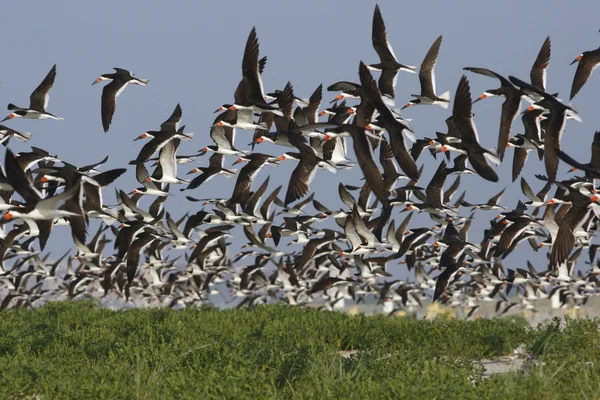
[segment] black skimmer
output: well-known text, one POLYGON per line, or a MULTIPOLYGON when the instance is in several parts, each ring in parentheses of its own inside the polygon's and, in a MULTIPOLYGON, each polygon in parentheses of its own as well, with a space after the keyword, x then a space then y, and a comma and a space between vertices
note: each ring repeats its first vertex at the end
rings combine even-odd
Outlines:
POLYGON ((523 113, 521 118, 525 132, 524 134, 518 134, 508 140, 507 146, 515 146, 512 168, 512 178, 513 182, 517 179, 528 157, 529 150, 537 150, 540 161, 543 157, 544 151, 544 145, 541 136, 541 131, 540 118, 544 111, 539 109, 531 110, 532 111, 527 110, 523 113))
POLYGON ((314 154, 311 148, 307 146, 300 149, 300 152, 287 152, 278 158, 282 161, 288 159, 300 161, 292 173, 289 183, 284 202, 285 206, 307 195, 310 190, 310 184, 319 168, 325 169, 335 173, 337 169, 332 164, 314 154))
POLYGON ((500 159, 502 162, 508 142, 513 121, 516 116, 519 112, 522 94, 520 90, 516 88, 508 79, 488 69, 480 68, 465 67, 463 69, 468 71, 498 79, 501 85, 498 89, 487 90, 477 99, 474 102, 493 96, 501 96, 505 97, 502 107, 500 126, 497 151, 500 159))
POLYGON ((577 69, 574 78, 571 89, 569 100, 572 100, 578 93, 590 77, 595 69, 597 68, 600 63, 600 47, 590 51, 586 51, 579 55, 571 64, 578 63, 577 69))
POLYGON ((326 276, 320 280, 315 283, 307 293, 309 295, 322 291, 326 291, 333 287, 337 287, 349 285, 356 283, 355 279, 351 277, 347 278, 334 277, 326 276))
POLYGON ((144 186, 141 188, 133 189, 132 194, 142 194, 154 196, 168 196, 168 192, 164 191, 159 183, 158 187, 154 182, 153 178, 149 174, 146 168, 143 163, 136 163, 136 177, 139 183, 140 183, 144 186))
POLYGON ((234 95, 235 103, 228 108, 231 110, 252 110, 255 112, 269 111, 277 115, 282 115, 278 108, 267 103, 266 104, 261 74, 262 69, 259 60, 259 45, 255 27, 253 27, 248 37, 244 53, 242 64, 242 79, 238 85, 234 95))
POLYGON ((318 122, 318 110, 321 104, 322 100, 322 83, 315 90, 309 98, 308 104, 303 107, 297 107, 294 111, 293 118, 297 126, 300 127, 307 125, 312 125, 318 122))
POLYGON ((394 159, 394 154, 392 148, 386 140, 382 140, 381 143, 379 161, 382 167, 383 171, 382 175, 386 189, 390 191, 395 188, 395 185, 398 180, 402 178, 408 178, 404 175, 399 173, 395 164, 394 159))
POLYGON ((182 117, 182 111, 181 107, 178 103, 168 119, 160 125, 160 131, 148 131, 135 138, 134 141, 151 138, 152 139, 143 146, 135 160, 129 162, 130 164, 134 164, 147 161, 158 151, 170 141, 176 139, 181 139, 188 140, 192 138, 189 134, 183 134, 183 127, 178 127, 182 117))
POLYGON ((477 174, 485 179, 493 182, 497 182, 499 178, 493 168, 487 164, 486 158, 490 158, 499 164, 500 162, 497 156, 490 151, 485 149, 479 144, 477 132, 473 119, 470 89, 469 82, 464 74, 459 82, 455 96, 452 119, 455 127, 461 135, 461 143, 466 150, 470 162, 477 174))
POLYGON ((442 41, 442 36, 439 36, 429 50, 424 59, 419 71, 419 77, 421 88, 421 95, 412 94, 416 99, 410 100, 402 109, 408 108, 413 105, 423 105, 436 104, 441 106, 442 108, 447 109, 449 105, 450 95, 450 91, 445 92, 438 97, 435 93, 435 74, 434 69, 436 65, 439 51, 442 41))
POLYGON ((381 203, 387 206, 389 202, 388 198, 390 193, 386 188, 381 172, 374 161, 372 151, 366 135, 364 127, 360 127, 355 125, 339 125, 337 128, 333 128, 328 131, 340 134, 346 133, 352 137, 354 151, 356 155, 358 164, 362 172, 369 187, 381 203))
POLYGON ((509 76, 510 81, 520 88, 528 96, 537 98, 541 97, 543 99, 529 106, 528 110, 540 109, 541 108, 550 110, 550 116, 544 140, 544 160, 548 177, 551 181, 555 179, 557 173, 559 160, 557 151, 560 150, 560 143, 562 134, 564 131, 566 120, 569 117, 581 121, 581 119, 575 110, 571 107, 560 102, 557 98, 550 94, 513 76, 509 76))
POLYGON ((503 195, 506 189, 506 187, 497 194, 491 197, 486 203, 480 204, 471 204, 465 201, 462 202, 462 205, 466 207, 472 207, 472 211, 477 209, 486 210, 505 210, 506 208, 501 206, 497 204, 500 199, 503 195))
POLYGON ((56 77, 56 64, 55 64, 40 84, 32 93, 30 97, 30 104, 29 108, 22 108, 10 103, 8 104, 7 109, 13 111, 0 122, 10 119, 16 118, 39 119, 46 119, 63 120, 63 118, 55 116, 47 112, 46 109, 49 98, 49 92, 53 85, 56 77))
POLYGON ((235 139, 235 130, 230 127, 229 130, 221 124, 218 123, 210 128, 210 137, 216 145, 206 146, 200 150, 200 154, 205 154, 210 151, 224 155, 237 155, 243 153, 243 152, 235 148, 233 144, 235 139))
POLYGON ((379 89, 381 93, 386 99, 393 100, 395 95, 395 87, 398 71, 405 71, 415 73, 417 67, 404 65, 398 62, 392 48, 387 39, 387 34, 385 25, 381 13, 378 3, 376 4, 373 17, 372 36, 373 46, 380 59, 380 63, 368 65, 367 69, 381 71, 381 75, 379 81, 379 89))
POLYGON ((552 198, 547 201, 545 199, 546 193, 543 191, 550 188, 550 185, 546 185, 544 189, 539 193, 535 194, 525 179, 522 176, 521 181, 521 189, 523 193, 526 197, 530 199, 530 202, 523 203, 527 206, 534 207, 536 208, 557 203, 559 200, 552 198))
POLYGON ((454 158, 453 163, 454 161, 454 165, 450 168, 448 168, 448 174, 456 173, 457 174, 475 174, 475 171, 474 171, 467 167, 468 156, 465 154, 459 154, 458 156, 454 158))
POLYGON ((247 202, 250 197, 251 193, 250 194, 253 179, 265 164, 271 164, 278 165, 280 161, 278 157, 274 157, 266 154, 258 153, 252 153, 248 154, 244 154, 233 163, 233 165, 246 161, 248 162, 245 166, 241 168, 230 200, 230 205, 240 204, 241 208, 245 207, 247 202))
POLYGON ((389 142, 392 148, 397 161, 400 167, 410 179, 418 181, 419 175, 417 167, 413 159, 407 149, 404 140, 403 134, 404 130, 411 131, 403 122, 398 120, 384 102, 373 78, 364 63, 360 62, 359 69, 359 75, 366 94, 370 101, 372 101, 375 107, 380 114, 379 121, 388 132, 390 138, 389 142))
POLYGON ((215 153, 209 158, 209 167, 198 167, 193 169, 188 173, 200 173, 200 175, 196 177, 190 182, 186 188, 180 189, 181 191, 194 189, 218 175, 224 175, 229 178, 233 177, 236 173, 233 171, 223 168, 223 160, 224 154, 215 153))
POLYGON ((444 194, 443 187, 445 183, 447 175, 448 174, 445 161, 442 161, 431 179, 426 189, 426 196, 418 196, 424 201, 421 203, 407 202, 407 206, 406 210, 411 211, 415 209, 433 214, 446 213, 456 214, 455 212, 445 205, 443 204, 444 194))
POLYGON ((166 145, 161 148, 159 155, 159 160, 155 172, 151 178, 152 182, 157 182, 171 184, 188 183, 190 182, 177 177, 177 168, 176 153, 181 143, 181 139, 174 139, 169 141, 166 145))
POLYGON ((33 184, 32 180, 18 162, 11 150, 7 148, 5 158, 5 165, 6 175, 8 182, 21 197, 25 200, 26 204, 18 208, 13 208, 3 215, 2 221, 7 222, 17 218, 21 219, 29 225, 30 236, 39 236, 40 246, 44 248, 52 227, 52 220, 67 216, 73 216, 79 214, 66 210, 61 209, 65 202, 74 197, 80 196, 81 190, 81 179, 79 178, 61 194, 51 197, 45 198, 42 194, 33 184))
POLYGON ((600 213, 600 206, 597 202, 600 196, 596 195, 588 196, 575 189, 570 188, 567 195, 564 196, 562 200, 571 202, 571 206, 562 219, 552 246, 550 257, 551 266, 556 267, 565 262, 566 262, 575 244, 576 237, 575 232, 580 228, 591 209, 597 218, 600 213))
POLYGON ((101 102, 101 109, 102 125, 105 132, 108 132, 115 111, 117 98, 129 83, 139 85, 146 86, 150 80, 134 77, 130 71, 120 68, 114 67, 115 73, 103 74, 91 84, 94 85, 103 81, 111 81, 103 88, 101 102))

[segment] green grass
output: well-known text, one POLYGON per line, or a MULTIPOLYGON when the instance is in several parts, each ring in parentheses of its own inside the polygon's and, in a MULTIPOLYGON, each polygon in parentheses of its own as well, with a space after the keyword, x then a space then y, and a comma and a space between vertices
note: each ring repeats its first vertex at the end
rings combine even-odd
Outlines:
POLYGON ((380 316, 364 317, 275 305, 248 310, 188 309, 181 311, 166 309, 109 311, 89 302, 65 302, 51 304, 35 310, 20 310, 0 313, 0 399, 29 398, 113 399, 226 398, 236 399, 303 398, 309 399, 346 398, 453 398, 594 399, 600 396, 600 320, 573 320, 529 329, 521 320, 498 319, 430 321, 380 316), (517 373, 481 378, 482 368, 473 361, 509 354, 521 343, 540 360, 528 373, 517 373), (360 350, 354 357, 343 359, 338 353, 342 350, 360 350))

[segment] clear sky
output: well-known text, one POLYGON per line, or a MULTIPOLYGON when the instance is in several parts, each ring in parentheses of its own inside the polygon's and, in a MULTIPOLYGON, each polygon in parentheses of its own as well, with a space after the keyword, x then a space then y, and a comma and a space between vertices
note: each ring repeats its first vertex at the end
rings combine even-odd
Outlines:
MULTIPOLYGON (((246 38, 253 25, 257 27, 261 56, 269 56, 263 79, 266 91, 281 89, 289 79, 298 97, 308 97, 321 82, 325 87, 339 80, 358 81, 358 61, 378 62, 370 41, 374 2, 331 2, 315 1, 288 2, 106 1, 98 2, 55 1, 51 2, 12 2, 5 10, 2 26, 4 35, 3 60, 0 75, 0 102, 28 106, 28 97, 55 62, 58 70, 48 109, 65 121, 12 120, 6 125, 35 135, 29 143, 10 143, 14 151, 28 150, 31 145, 41 147, 71 163, 82 165, 111 156, 104 169, 122 167, 135 157, 142 144, 131 141, 146 130, 156 129, 170 114, 177 103, 181 103, 186 131, 197 132, 194 141, 183 143, 178 154, 191 154, 211 143, 208 133, 217 106, 233 101, 233 92, 241 77, 241 60, 246 38), (152 79, 147 87, 129 86, 120 97, 109 134, 102 132, 100 113, 101 85, 89 86, 100 74, 113 72, 112 67, 127 68, 139 77, 152 79)), ((438 94, 450 89, 453 96, 464 66, 489 68, 506 76, 510 74, 529 80, 529 70, 546 35, 552 36, 552 51, 547 90, 566 100, 576 67, 568 64, 582 52, 600 45, 599 2, 528 1, 481 2, 416 1, 412 2, 380 1, 389 39, 400 62, 418 66, 438 34, 444 36, 436 70, 438 94)), ((600 90, 600 76, 593 76, 573 102, 584 122, 569 121, 563 139, 564 150, 587 162, 594 130, 600 129, 600 114, 595 96, 600 90)), ((498 168, 500 182, 494 185, 476 176, 463 176, 468 202, 483 202, 507 185, 508 189, 501 203, 511 209, 521 195, 518 182, 509 183, 513 151, 508 149, 505 164, 498 168)), ((473 106, 481 143, 488 148, 496 145, 502 99, 488 99, 473 106)), ((337 195, 337 183, 360 184, 359 168, 335 176, 320 170, 312 185, 318 199, 331 208, 342 207, 337 195)), ((444 121, 451 112, 435 106, 409 108, 403 115, 411 119, 417 137, 432 136, 435 131, 445 131, 444 121)), ((235 181, 219 177, 189 194, 198 197, 230 196, 235 181)), ((417 75, 401 73, 396 90, 397 105, 402 105, 420 90, 417 75)), ((269 191, 286 182, 296 162, 288 161, 276 169, 265 168, 255 182, 259 184, 274 171, 269 191)), ((198 210, 198 204, 188 203, 176 187, 166 206, 175 217, 198 210)), ((474 98, 487 89, 499 87, 497 80, 468 73, 474 98)), ((52 237, 48 249, 64 250, 71 245, 67 227, 58 227, 52 237)), ((543 164, 532 156, 525 167, 525 175, 536 192, 542 186, 532 175, 544 172, 543 164)), ((479 211, 470 238, 477 243, 494 212, 479 211)), ((522 267, 526 258, 536 259, 527 244, 504 265, 522 267)), ((134 167, 128 166, 128 172, 115 185, 128 191, 137 186, 134 167)), ((422 185, 426 185, 439 162, 424 153, 417 164, 427 163, 422 185)), ((252 133, 238 130, 236 145, 242 149, 251 141, 252 133)), ((266 144, 259 151, 279 156, 283 149, 266 144)), ((105 203, 114 204, 113 189, 105 190, 105 203)), ((512 134, 523 132, 520 120, 516 119, 512 134)), ((561 164, 558 177, 566 177, 567 166, 561 164)), ((324 92, 325 105, 336 94, 324 92)), ((181 175, 194 167, 180 166, 181 175)), ((225 160, 228 166, 235 160, 230 157, 225 160)))

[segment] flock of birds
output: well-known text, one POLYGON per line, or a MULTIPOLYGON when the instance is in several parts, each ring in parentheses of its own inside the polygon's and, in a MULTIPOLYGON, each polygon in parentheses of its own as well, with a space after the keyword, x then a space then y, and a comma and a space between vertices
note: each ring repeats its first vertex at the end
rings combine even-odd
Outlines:
MULTIPOLYGON (((461 77, 452 100, 449 91, 437 96, 434 71, 442 42, 442 35, 431 46, 418 71, 421 91, 401 109, 422 105, 453 106, 446 122, 448 131, 433 138, 416 138, 409 123, 394 106, 396 78, 400 72, 417 73, 417 68, 399 63, 388 40, 380 8, 375 7, 371 40, 380 62, 358 66, 359 82, 337 81, 326 90, 339 93, 329 108, 321 109, 322 85, 307 100, 295 96, 292 84, 266 94, 261 78, 267 57, 260 58, 256 29, 252 28, 244 50, 241 79, 232 103, 221 106, 209 132, 213 143, 191 156, 177 155, 181 142, 194 138, 181 127, 182 108, 178 105, 158 130, 148 131, 135 139, 148 139, 132 162, 140 187, 129 193, 117 189, 118 206, 105 205, 102 191, 120 177, 127 169, 98 170, 108 159, 80 168, 33 146, 31 152, 14 153, 7 147, 0 184, 2 234, 0 238, 0 309, 33 306, 55 299, 113 296, 132 306, 162 305, 176 307, 205 304, 218 296, 241 307, 276 302, 336 308, 348 298, 360 303, 372 297, 387 310, 417 310, 427 298, 466 310, 471 316, 482 301, 496 301, 499 314, 514 307, 534 310, 537 299, 553 298, 558 307, 579 307, 600 291, 600 265, 595 256, 599 245, 592 244, 600 211, 594 180, 600 177, 600 132, 595 132, 590 163, 578 162, 560 150, 560 138, 569 119, 580 120, 576 110, 545 90, 551 50, 550 37, 545 40, 531 70, 530 83, 513 76, 504 77, 488 69, 468 67, 464 70, 496 79, 501 86, 473 99, 466 74, 461 77), (522 177, 521 188, 528 201, 520 201, 512 210, 499 204, 504 189, 484 204, 468 204, 464 193, 453 200, 463 174, 474 174, 493 183, 500 180, 490 163, 501 164, 509 147, 514 147, 512 181, 518 179, 531 150, 545 163, 546 176, 537 175, 543 187, 537 194, 522 177), (338 194, 345 208, 333 211, 312 195, 310 184, 318 170, 352 169, 364 182, 361 187, 339 183, 338 194), (486 149, 480 144, 473 115, 473 103, 492 96, 503 96, 497 149, 486 149), (195 208, 176 221, 166 209, 166 201, 173 192, 202 193, 201 187, 211 179, 221 179, 236 177, 231 198, 186 197, 195 208), (548 246, 548 269, 538 272, 529 262, 526 268, 504 268, 501 260, 525 241, 535 250, 548 246), (66 254, 51 263, 42 253, 53 228, 58 225, 69 226, 77 254, 66 254), (254 183, 264 165, 272 170, 286 160, 298 161, 284 193, 282 186, 269 190, 269 175, 259 185, 254 183), (478 210, 495 211, 481 243, 469 243, 468 232, 478 210), (429 183, 420 180, 423 167, 416 165, 425 149, 434 157, 425 162, 440 163, 429 183), (568 180, 557 180, 559 159, 585 174, 568 180), (239 254, 230 254, 228 239, 241 230, 248 241, 239 254), (240 150, 235 143, 236 128, 254 132, 249 149, 240 150), (280 157, 256 151, 264 141, 287 149, 280 157), (199 162, 203 165, 188 172, 196 175, 191 181, 177 175, 178 165, 199 162), (585 248, 589 255, 590 271, 574 273, 573 267, 585 248), (418 227, 410 223, 415 212, 430 216, 436 226, 418 227), (415 280, 390 279, 392 269, 414 270, 415 280), (512 124, 519 115, 525 132, 511 137, 512 124), (89 240, 87 233, 92 219, 100 226, 89 240), (155 199, 147 210, 138 203, 145 196, 155 199), (347 158, 347 143, 352 145, 356 161, 347 158), (228 168, 230 162, 244 165, 238 170, 228 168), (460 216, 462 210, 471 208, 470 216, 460 216), (450 174, 457 178, 445 189, 450 174), (520 113, 522 99, 530 105, 520 113), (519 300, 508 300, 512 289, 519 300), (375 81, 372 70, 381 73, 375 81)), ((116 109, 116 100, 128 84, 147 85, 149 80, 137 78, 125 69, 115 68, 115 73, 101 75, 93 84, 106 81, 100 102, 103 131, 108 132, 116 109)), ((56 76, 56 64, 31 95, 29 108, 8 104, 9 114, 4 120, 20 118, 62 120, 47 111, 48 96, 56 76)), ((569 101, 576 96, 600 62, 600 48, 580 54, 569 101)), ((0 124, 1 142, 6 146, 11 138, 27 142, 32 136, 0 124)))

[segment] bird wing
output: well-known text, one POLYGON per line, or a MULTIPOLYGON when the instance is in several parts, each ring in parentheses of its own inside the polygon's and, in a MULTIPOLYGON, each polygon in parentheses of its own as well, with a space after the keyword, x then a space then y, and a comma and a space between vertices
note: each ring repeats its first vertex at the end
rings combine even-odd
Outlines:
POLYGON ((30 108, 36 110, 40 111, 44 111, 48 103, 49 97, 49 92, 53 85, 55 80, 56 74, 56 63, 48 73, 44 79, 36 89, 32 93, 30 96, 30 108))
POLYGON ((382 17, 380 9, 377 3, 374 10, 372 30, 372 40, 373 46, 378 55, 382 61, 397 61, 394 53, 392 48, 387 39, 386 27, 382 17))
POLYGON ((530 74, 531 84, 543 90, 546 90, 546 71, 549 65, 550 58, 551 54, 551 45, 550 36, 547 36, 540 50, 532 67, 530 74))
POLYGON ((594 69, 600 65, 600 52, 596 51, 586 54, 584 54, 583 58, 579 61, 574 78, 572 85, 569 99, 571 100, 577 95, 580 90, 590 77, 594 69))
POLYGON ((179 127, 179 122, 181 121, 182 117, 182 109, 180 105, 181 104, 177 104, 173 112, 169 118, 166 121, 161 124, 161 131, 177 131, 179 127))
POLYGON ((421 86, 421 92, 422 96, 435 97, 435 78, 434 69, 437 62, 439 51, 442 41, 442 36, 439 36, 433 44, 426 55, 421 65, 419 72, 419 78, 421 86))
POLYGON ((113 80, 103 88, 101 100, 101 111, 102 123, 104 131, 107 132, 109 129, 116 107, 116 100, 119 95, 125 88, 128 84, 128 81, 117 80, 113 80))

